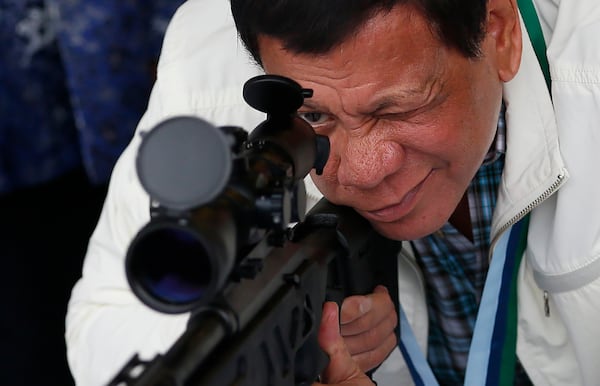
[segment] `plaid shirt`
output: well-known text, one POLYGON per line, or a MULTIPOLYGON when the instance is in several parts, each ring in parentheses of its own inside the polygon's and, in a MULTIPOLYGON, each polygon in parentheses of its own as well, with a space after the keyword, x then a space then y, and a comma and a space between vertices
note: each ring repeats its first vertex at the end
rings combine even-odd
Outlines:
MULTIPOLYGON (((499 117, 495 143, 468 188, 467 192, 473 236, 472 242, 448 222, 438 231, 424 238, 413 241, 413 248, 416 252, 417 260, 425 278, 429 318, 428 358, 433 371, 441 385, 463 385, 468 354, 478 309, 489 264, 490 233, 493 211, 504 164, 505 142, 504 108, 499 117)), ((515 375, 515 384, 523 385, 532 384, 518 363, 515 375)))

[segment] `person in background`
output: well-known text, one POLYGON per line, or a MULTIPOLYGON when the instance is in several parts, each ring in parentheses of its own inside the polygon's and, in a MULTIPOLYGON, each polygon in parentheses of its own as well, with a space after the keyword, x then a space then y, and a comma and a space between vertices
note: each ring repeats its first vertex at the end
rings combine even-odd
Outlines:
POLYGON ((79 277, 88 239, 97 221, 106 192, 110 174, 118 156, 128 143, 145 108, 155 76, 155 68, 165 28, 179 2, 173 1, 132 1, 126 2, 1 0, 0 5, 0 155, 0 253, 3 276, 1 283, 2 300, 0 372, 3 385, 68 385, 74 383, 67 364, 64 337, 64 319, 72 286, 79 277))

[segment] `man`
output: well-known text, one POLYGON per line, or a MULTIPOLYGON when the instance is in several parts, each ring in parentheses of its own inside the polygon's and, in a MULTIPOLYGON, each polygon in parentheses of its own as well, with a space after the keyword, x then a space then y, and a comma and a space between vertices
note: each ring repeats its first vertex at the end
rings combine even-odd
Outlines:
MULTIPOLYGON (((315 91, 299 111, 317 132, 331 138, 331 154, 322 176, 312 175, 317 188, 333 203, 351 206, 385 236, 398 240, 410 240, 417 268, 410 271, 408 262, 399 262, 400 303, 409 322, 401 325, 401 334, 412 328, 428 359, 417 366, 419 353, 404 353, 414 378, 442 384, 485 384, 503 379, 516 384, 595 384, 600 375, 595 359, 600 352, 600 345, 594 337, 600 335, 600 242, 599 185, 592 177, 597 164, 598 126, 600 115, 600 50, 593 37, 600 31, 600 6, 591 0, 571 4, 536 0, 552 76, 551 96, 521 21, 516 0, 463 1, 450 4, 446 1, 274 1, 231 0, 233 14, 242 41, 267 73, 286 76, 315 91), (495 293, 485 277, 496 278, 496 264, 502 269, 505 256, 518 274, 514 282, 516 325, 501 328, 476 313, 488 310, 488 299, 504 307, 511 290, 495 293), (517 331, 516 346, 499 358, 489 356, 511 331, 517 331), (527 242, 525 253, 513 251, 514 241, 508 242, 507 228, 527 242), (490 350, 479 351, 480 344, 494 339, 490 350), (415 273, 423 278, 413 285, 415 273), (431 371, 418 372, 429 364, 431 371)), ((333 360, 324 380, 331 383, 362 384, 368 381, 347 354, 337 331, 337 309, 327 304, 323 317, 321 343, 333 360)), ((399 385, 409 380, 397 379, 399 385)))
MULTIPOLYGON (((552 52, 554 113, 544 79, 528 40, 523 38, 516 4, 509 0, 490 0, 485 8, 475 2, 447 8, 447 15, 432 2, 429 9, 417 1, 365 1, 363 6, 344 1, 231 2, 243 40, 266 72, 285 75, 314 90, 300 114, 331 139, 332 151, 323 176, 314 180, 331 201, 352 206, 386 236, 408 241, 398 263, 402 348, 412 347, 403 334, 413 328, 417 348, 424 349, 438 383, 460 384, 472 368, 466 362, 492 244, 499 244, 511 223, 536 206, 530 221, 530 238, 518 276, 519 314, 517 353, 521 363, 512 361, 517 382, 541 384, 592 384, 599 375, 593 359, 600 349, 595 339, 599 311, 593 291, 598 285, 597 272, 578 267, 596 268, 598 218, 583 216, 594 211, 598 186, 580 180, 597 162, 592 140, 574 147, 569 124, 593 138, 593 122, 598 120, 598 105, 583 96, 598 93, 593 63, 599 62, 595 45, 585 39, 598 17, 597 6, 585 1, 559 15, 553 3, 541 4, 542 25, 552 52), (568 109, 573 99, 586 113, 586 119, 568 109), (504 120, 497 117, 506 117, 506 143, 502 134, 504 120), (315 47, 302 41, 305 36, 317 43, 315 47), (566 36, 577 36, 575 47, 566 36), (586 218, 586 228, 574 226, 586 218)), ((187 319, 148 312, 132 295, 123 276, 123 252, 137 229, 148 219, 148 203, 134 175, 133 158, 137 137, 117 165, 102 218, 90 244, 83 277, 74 290, 67 321, 70 362, 80 384, 96 384, 105 380, 136 350, 147 356, 168 347, 183 329, 187 319)), ((389 342, 395 319, 389 317, 390 303, 383 288, 370 297, 358 298, 357 307, 365 315, 341 316, 343 340, 339 338, 337 308, 326 303, 319 340, 333 360, 322 381, 370 384, 363 372, 377 366, 389 351, 389 342), (364 338, 370 328, 377 339, 364 338)), ((204 61, 183 56, 194 43, 203 53, 220 46, 214 37, 201 42, 173 26, 165 44, 173 56, 163 54, 149 112, 139 127, 150 127, 156 117, 191 111, 202 116, 212 111, 198 85, 198 79, 219 85, 237 78, 214 79, 194 70, 204 61)), ((415 363, 398 357, 396 348, 375 373, 399 374, 378 384, 410 384, 412 375, 403 370, 415 363)), ((211 14, 206 2, 192 1, 178 16, 201 29, 200 14, 214 26, 225 14, 211 14)), ((249 123, 220 105, 214 118, 215 124, 249 123)), ((209 74, 245 76, 241 73, 216 67, 209 74)), ((236 44, 234 34, 223 44, 236 44)))

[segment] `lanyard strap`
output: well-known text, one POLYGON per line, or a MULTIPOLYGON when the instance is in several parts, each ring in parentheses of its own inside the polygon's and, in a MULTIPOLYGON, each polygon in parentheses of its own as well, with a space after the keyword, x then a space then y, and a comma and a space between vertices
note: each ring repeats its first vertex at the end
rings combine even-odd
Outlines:
POLYGON ((479 386, 484 384, 489 386, 506 385, 513 385, 516 360, 517 314, 517 278, 521 260, 526 244, 529 219, 529 214, 516 223, 509 232, 504 233, 494 250, 479 309, 469 353, 465 381, 465 385, 479 386))
MULTIPOLYGON (((518 270, 526 243, 529 216, 527 215, 501 236, 494 250, 487 276, 477 317, 470 349, 464 385, 473 386, 481 386, 512 385, 516 359, 516 322, 517 316, 516 287, 518 270)), ((418 386, 436 386, 438 383, 423 353, 418 344, 404 311, 400 304, 400 349, 409 368, 414 382, 418 386)))
POLYGON ((551 90, 551 83, 549 69, 549 65, 546 53, 546 46, 539 19, 532 0, 518 0, 518 6, 524 21, 532 45, 547 84, 548 90, 551 90))

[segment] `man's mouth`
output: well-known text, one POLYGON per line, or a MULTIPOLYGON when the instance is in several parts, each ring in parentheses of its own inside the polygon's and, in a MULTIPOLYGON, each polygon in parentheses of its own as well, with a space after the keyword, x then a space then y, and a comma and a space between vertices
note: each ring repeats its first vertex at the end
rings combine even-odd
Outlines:
POLYGON ((431 171, 415 187, 410 190, 401 198, 399 202, 393 203, 374 210, 363 211, 359 210, 360 214, 371 221, 387 223, 397 221, 412 211, 418 201, 418 197, 417 197, 425 183, 433 173, 433 171, 431 171))

